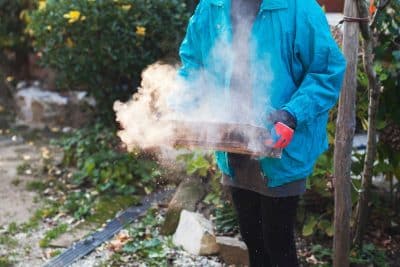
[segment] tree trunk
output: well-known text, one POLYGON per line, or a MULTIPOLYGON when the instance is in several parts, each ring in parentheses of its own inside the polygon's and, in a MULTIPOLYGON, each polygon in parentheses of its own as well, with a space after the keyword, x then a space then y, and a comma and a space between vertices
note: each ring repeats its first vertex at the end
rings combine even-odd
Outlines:
MULTIPOLYGON (((379 103, 379 98, 380 84, 376 76, 376 74, 373 68, 374 58, 374 42, 368 22, 364 22, 360 26, 363 39, 363 48, 364 52, 363 57, 363 66, 368 78, 369 97, 368 118, 367 144, 363 170, 361 191, 356 211, 355 232, 354 243, 361 248, 362 244, 369 212, 370 190, 371 190, 373 171, 373 165, 376 153, 376 136, 377 114, 379 103)), ((361 17, 368 17, 369 15, 368 6, 366 2, 361 0, 358 0, 358 11, 361 17)))
MULTIPOLYGON (((350 232, 351 202, 351 179, 350 175, 351 167, 351 157, 352 145, 355 128, 355 102, 356 98, 358 47, 359 43, 358 34, 359 36, 359 28, 358 23, 350 22, 344 22, 343 51, 347 61, 347 67, 342 90, 339 101, 338 115, 335 140, 334 163, 335 191, 335 207, 334 226, 335 232, 333 246, 333 267, 345 267, 349 266, 350 232)), ((353 0, 345 0, 344 15, 348 17, 357 17, 357 3, 353 0)))

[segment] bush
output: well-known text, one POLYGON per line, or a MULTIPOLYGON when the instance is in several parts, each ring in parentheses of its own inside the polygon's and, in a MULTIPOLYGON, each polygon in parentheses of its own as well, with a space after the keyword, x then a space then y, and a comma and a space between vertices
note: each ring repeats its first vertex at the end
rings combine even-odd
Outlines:
POLYGON ((30 16, 29 31, 34 39, 34 47, 41 55, 41 62, 46 66, 58 71, 59 84, 64 88, 80 87, 89 91, 102 103, 108 104, 115 99, 130 96, 137 86, 141 70, 149 64, 160 58, 177 54, 177 48, 183 36, 188 17, 185 2, 176 0, 84 0, 67 0, 63 1, 47 0, 39 0, 37 9, 30 16))
POLYGON ((64 165, 78 168, 72 178, 72 182, 81 188, 88 187, 94 188, 101 193, 113 193, 129 195, 141 187, 148 191, 154 186, 156 178, 160 176, 161 172, 158 166, 154 161, 129 153, 118 151, 119 140, 116 135, 115 129, 107 128, 100 124, 95 124, 94 127, 86 128, 73 132, 70 136, 63 138, 59 143, 64 151, 64 165))
POLYGON ((25 34, 26 20, 26 10, 31 6, 32 2, 31 0, 0 0, 0 65, 8 65, 3 67, 8 67, 12 66, 17 72, 24 68, 28 62, 28 54, 31 49, 29 41, 29 37, 25 34), (10 55, 11 57, 14 60, 10 60, 10 55))

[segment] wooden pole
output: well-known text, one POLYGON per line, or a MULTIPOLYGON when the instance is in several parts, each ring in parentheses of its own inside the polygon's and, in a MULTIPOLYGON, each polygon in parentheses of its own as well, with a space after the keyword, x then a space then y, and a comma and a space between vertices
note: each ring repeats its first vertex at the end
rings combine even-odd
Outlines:
MULTIPOLYGON (((349 267, 350 234, 351 200, 351 179, 350 175, 351 167, 351 157, 352 145, 355 128, 355 103, 356 97, 357 75, 358 48, 359 44, 359 27, 358 23, 352 22, 344 22, 343 48, 343 52, 347 61, 347 67, 342 90, 339 101, 338 115, 337 122, 335 140, 334 163, 335 193, 335 205, 334 228, 335 229, 333 247, 333 267, 349 267)), ((344 15, 347 17, 358 17, 357 4, 355 0, 345 0, 344 15)))

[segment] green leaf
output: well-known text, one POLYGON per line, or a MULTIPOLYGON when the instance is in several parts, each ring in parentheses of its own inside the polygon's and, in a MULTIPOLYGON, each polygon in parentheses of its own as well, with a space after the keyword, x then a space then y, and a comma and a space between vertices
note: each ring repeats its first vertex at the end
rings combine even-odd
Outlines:
POLYGON ((211 164, 206 160, 204 156, 200 155, 198 155, 194 157, 188 162, 187 168, 187 172, 189 175, 193 175, 196 174, 202 177, 206 177, 208 173, 208 171, 211 166, 211 164))
POLYGON ((130 243, 126 244, 123 248, 123 252, 130 253, 134 253, 138 251, 138 245, 137 247, 136 243, 130 243))
POLYGON ((87 175, 90 176, 92 175, 93 170, 94 170, 96 165, 94 160, 93 158, 89 158, 85 161, 84 165, 84 169, 87 175))
POLYGON ((145 248, 151 248, 159 246, 161 243, 159 239, 157 238, 152 238, 154 239, 147 240, 143 242, 145 248))
POLYGON ((384 81, 388 79, 389 77, 390 76, 386 73, 382 73, 379 75, 379 79, 382 81, 384 81))
POLYGON ((400 61, 400 50, 395 50, 397 51, 393 51, 392 54, 394 58, 398 61, 400 61))
POLYGON ((378 120, 377 125, 377 129, 380 130, 384 129, 386 127, 387 123, 385 120, 378 120))
POLYGON ((303 228, 302 232, 303 236, 309 236, 313 234, 315 226, 316 226, 318 221, 317 220, 314 216, 310 216, 310 217, 304 225, 303 228))
POLYGON ((334 232, 333 231, 333 223, 331 221, 325 220, 321 220, 318 225, 319 228, 326 233, 327 236, 332 237, 334 232))

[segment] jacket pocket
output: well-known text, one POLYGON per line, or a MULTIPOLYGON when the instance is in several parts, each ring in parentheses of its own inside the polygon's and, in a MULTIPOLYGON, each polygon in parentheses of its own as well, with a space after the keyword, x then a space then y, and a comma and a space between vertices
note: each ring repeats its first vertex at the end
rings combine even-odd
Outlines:
POLYGON ((310 161, 312 152, 313 140, 312 136, 309 130, 308 126, 303 126, 303 127, 296 130, 292 140, 288 146, 284 149, 284 153, 286 153, 288 157, 292 159, 292 161, 300 164, 304 163, 308 163, 310 161))

